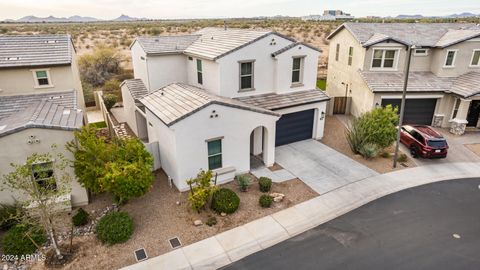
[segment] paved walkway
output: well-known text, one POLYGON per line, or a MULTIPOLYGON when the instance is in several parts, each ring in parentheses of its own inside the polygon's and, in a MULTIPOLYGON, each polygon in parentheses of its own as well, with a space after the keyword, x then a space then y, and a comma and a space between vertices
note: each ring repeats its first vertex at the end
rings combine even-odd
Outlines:
POLYGON ((102 122, 106 120, 104 120, 102 112, 99 110, 89 110, 91 111, 86 111, 87 115, 88 122, 91 123, 93 123, 102 122))
POLYGON ((409 188, 443 180, 480 177, 480 163, 469 163, 465 162, 417 167, 374 176, 351 183, 305 202, 206 239, 170 252, 124 268, 129 270, 138 269, 215 269, 229 264, 255 252, 259 251, 313 228, 383 196, 409 188))
POLYGON ((337 188, 362 179, 378 175, 378 173, 323 144, 315 140, 307 140, 281 146, 276 148, 276 162, 288 171, 295 175, 317 192, 323 194, 337 188))

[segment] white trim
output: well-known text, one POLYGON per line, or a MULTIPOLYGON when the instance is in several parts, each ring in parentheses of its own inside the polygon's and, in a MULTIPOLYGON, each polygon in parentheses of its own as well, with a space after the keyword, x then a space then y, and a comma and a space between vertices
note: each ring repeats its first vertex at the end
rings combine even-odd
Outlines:
POLYGON ((30 70, 32 73, 34 81, 34 88, 37 89, 52 88, 54 87, 50 74, 50 69, 48 68, 43 68, 39 69, 32 69, 30 70), (36 72, 39 71, 45 71, 47 75, 47 77, 49 84, 47 85, 39 85, 37 76, 36 72))
POLYGON ((456 57, 458 52, 458 49, 454 49, 450 50, 447 50, 446 54, 445 55, 443 68, 454 68, 455 66, 456 57), (447 66, 446 63, 449 53, 450 52, 454 52, 454 56, 452 61, 452 65, 451 66, 447 66))
POLYGON ((398 48, 378 47, 380 48, 373 48, 373 49, 370 66, 370 70, 375 71, 383 71, 381 70, 390 71, 397 71, 398 69, 398 65, 400 53, 401 48, 399 48, 398 48), (389 67, 385 68, 384 65, 385 58, 385 54, 387 50, 392 50, 396 51, 394 58, 394 62, 392 67, 391 68, 389 67), (377 50, 382 50, 384 51, 382 55, 381 62, 381 67, 373 67, 373 63, 376 49, 377 50))
POLYGON ((461 101, 463 99, 459 98, 455 98, 454 104, 452 105, 454 105, 451 112, 450 119, 451 120, 455 118, 453 116, 457 102, 459 102, 457 112, 458 115, 458 110, 460 109, 461 101))
POLYGON ((414 52, 414 56, 428 56, 429 54, 429 49, 424 48, 422 49, 415 49, 414 52), (426 52, 424 53, 417 53, 418 50, 422 50, 426 52))
POLYGON ((472 54, 472 56, 469 63, 469 67, 472 68, 479 68, 480 66, 480 57, 478 63, 476 65, 472 65, 472 64, 474 57, 474 56, 476 52, 480 52, 480 49, 473 49, 472 54))
POLYGON ((299 85, 303 86, 304 65, 304 60, 306 56, 292 56, 292 60, 291 79, 291 88, 294 87, 298 87, 299 85), (299 74, 299 80, 295 82, 293 80, 293 72, 298 70, 299 74), (293 64, 295 60, 296 59, 300 59, 300 64, 299 69, 294 69, 293 64))
MULTIPOLYGON (((436 95, 425 95, 427 94, 419 95, 408 95, 407 93, 406 98, 407 99, 440 99, 444 97, 444 95, 434 94, 436 95)), ((381 95, 380 99, 382 100, 385 99, 401 99, 402 97, 402 95, 398 94, 400 95, 391 94, 393 95, 381 95)))

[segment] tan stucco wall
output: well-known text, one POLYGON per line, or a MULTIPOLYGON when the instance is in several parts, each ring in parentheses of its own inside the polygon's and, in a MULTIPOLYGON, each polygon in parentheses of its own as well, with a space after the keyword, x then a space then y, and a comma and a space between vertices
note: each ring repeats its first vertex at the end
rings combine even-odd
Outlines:
POLYGON ((434 49, 432 56, 432 63, 431 68, 432 72, 442 77, 454 77, 473 71, 480 72, 480 67, 470 67, 473 51, 475 49, 480 49, 480 39, 475 39, 473 40, 467 41, 442 49, 434 49), (456 56, 453 68, 443 68, 448 50, 458 50, 456 56))
MULTIPOLYGON (((28 129, 9 135, 0 138, 0 149, 2 149, 0 157, 0 177, 11 171, 10 163, 19 164, 24 163, 27 157, 34 153, 42 153, 51 152, 51 144, 57 144, 57 151, 64 154, 67 159, 73 160, 73 155, 65 149, 65 144, 69 141, 73 140, 74 136, 72 131, 68 131, 47 129, 28 129), (30 136, 35 136, 35 138, 40 140, 40 143, 26 144, 30 136)), ((80 185, 75 179, 72 183, 71 197, 73 206, 86 205, 88 202, 88 198, 86 190, 80 186, 80 185)), ((13 198, 20 196, 7 190, 3 191, 0 191, 0 203, 9 203, 13 202, 13 198)), ((74 169, 68 166, 67 171, 74 178, 74 169)))

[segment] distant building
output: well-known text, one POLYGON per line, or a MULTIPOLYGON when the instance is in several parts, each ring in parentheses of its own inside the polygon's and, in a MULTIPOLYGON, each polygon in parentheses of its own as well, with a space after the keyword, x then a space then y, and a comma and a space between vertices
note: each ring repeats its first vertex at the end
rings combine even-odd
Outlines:
POLYGON ((302 17, 303 22, 304 21, 326 21, 345 20, 350 20, 355 18, 350 14, 344 12, 340 10, 324 10, 324 11, 323 15, 311 15, 302 17))

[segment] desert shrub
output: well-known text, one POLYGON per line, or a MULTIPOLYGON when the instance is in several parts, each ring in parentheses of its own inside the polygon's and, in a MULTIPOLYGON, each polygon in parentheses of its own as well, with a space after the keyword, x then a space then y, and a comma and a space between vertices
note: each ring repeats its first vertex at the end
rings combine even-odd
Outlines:
POLYGON ((248 175, 244 174, 245 175, 240 175, 236 177, 237 184, 239 185, 241 191, 246 192, 251 183, 251 179, 248 175))
POLYGON ((207 219, 206 224, 206 225, 211 227, 212 226, 216 225, 217 224, 217 220, 215 216, 211 216, 207 219))
POLYGON ((378 154, 380 149, 378 148, 380 147, 375 144, 371 143, 365 143, 360 146, 359 152, 364 158, 369 159, 376 157, 378 154))
POLYGON ((222 188, 217 191, 213 194, 212 199, 211 208, 218 213, 225 213, 229 214, 233 213, 238 209, 240 201, 240 199, 237 194, 233 191, 229 189, 225 188, 222 188))
POLYGON ((89 215, 83 208, 79 208, 76 214, 72 217, 72 221, 75 226, 83 226, 87 224, 89 220, 89 215))
POLYGON ((407 160, 407 155, 403 153, 402 154, 401 153, 397 159, 398 162, 406 162, 407 160))
POLYGON ((272 180, 270 178, 264 177, 260 177, 259 182, 258 180, 259 185, 259 188, 261 192, 269 192, 271 188, 272 184, 272 180))
POLYGON ((259 203, 261 207, 266 208, 270 207, 273 202, 273 198, 271 196, 264 194, 262 195, 261 195, 259 199, 259 203))
POLYGON ((101 86, 106 81, 116 74, 120 73, 121 69, 120 65, 121 59, 118 53, 113 49, 104 46, 100 46, 95 48, 92 54, 87 54, 80 57, 78 63, 80 72, 82 79, 94 86, 101 86))
POLYGON ((3 250, 5 254, 21 256, 22 255, 26 255, 34 253, 37 249, 37 245, 42 245, 46 240, 45 234, 43 230, 38 227, 24 225, 22 224, 18 224, 10 229, 5 235, 2 242, 3 250))
POLYGON ((384 158, 390 158, 391 154, 387 151, 382 151, 380 154, 381 157, 384 158))
POLYGON ((110 111, 110 109, 114 106, 117 101, 117 96, 112 94, 104 94, 103 97, 104 103, 107 110, 110 111))
POLYGON ((391 145, 395 141, 397 129, 396 128, 398 121, 397 108, 393 109, 389 104, 386 107, 378 108, 363 114, 353 120, 346 133, 347 140, 352 151, 357 154, 365 153, 363 145, 366 144, 372 144, 377 145, 380 150, 391 145))
POLYGON ((119 99, 121 99, 118 97, 121 97, 121 91, 120 86, 121 82, 115 78, 112 78, 105 82, 105 83, 102 89, 105 94, 111 94, 116 96, 118 100, 119 99))
POLYGON ((133 221, 131 217, 125 212, 114 212, 107 214, 100 219, 96 227, 96 234, 98 239, 104 243, 111 245, 126 242, 131 236, 133 232, 133 221))
POLYGON ((23 211, 21 205, 17 203, 13 203, 15 204, 0 204, 0 228, 4 230, 10 229, 12 227, 18 223, 20 218, 21 218, 23 211))
POLYGON ((190 187, 190 191, 188 199, 192 209, 198 212, 203 209, 214 193, 218 189, 212 182, 212 171, 205 171, 201 170, 196 178, 188 180, 187 183, 190 187))

